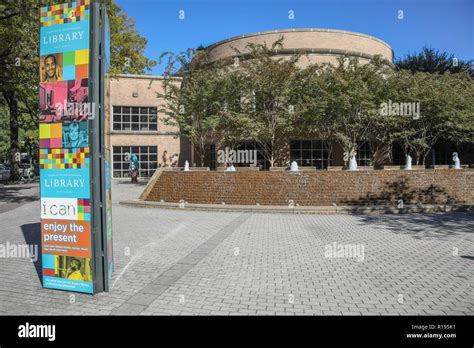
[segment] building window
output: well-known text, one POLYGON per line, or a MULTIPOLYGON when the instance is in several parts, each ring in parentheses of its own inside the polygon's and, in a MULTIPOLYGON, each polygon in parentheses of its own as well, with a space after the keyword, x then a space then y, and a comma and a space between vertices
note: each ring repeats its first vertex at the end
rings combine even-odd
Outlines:
MULTIPOLYGON (((247 141, 240 144, 234 148, 238 151, 239 150, 246 150, 251 151, 256 150, 256 163, 257 161, 256 166, 259 167, 259 170, 266 170, 270 167, 270 163, 265 157, 264 149, 263 148, 261 144, 254 141, 247 141)), ((252 165, 249 163, 235 163, 234 166, 237 167, 249 167, 252 165)))
POLYGON ((357 151, 356 157, 357 165, 360 166, 371 166, 372 164, 372 153, 369 142, 363 142, 359 147, 357 151))
POLYGON ((438 141, 433 147, 431 151, 431 159, 432 165, 449 165, 453 164, 452 161, 452 156, 454 152, 457 152, 454 144, 450 142, 446 141, 438 141))
POLYGON ((113 106, 113 131, 157 131, 157 107, 143 107, 121 106, 113 106))
POLYGON ((210 147, 209 157, 210 161, 210 168, 211 170, 215 170, 216 168, 216 148, 215 144, 211 144, 210 147))
POLYGON ((129 161, 125 161, 125 153, 130 152, 128 153, 137 155, 139 162, 139 177, 151 177, 157 168, 157 146, 113 146, 113 178, 122 178, 130 176, 129 169, 129 161))
MULTIPOLYGON (((252 160, 256 160, 255 166, 259 168, 259 170, 267 170, 270 166, 269 161, 265 159, 264 151, 261 144, 254 141, 247 141, 236 145, 235 147, 229 149, 237 152, 241 150, 252 151, 256 150, 256 158, 251 154, 248 153, 245 155, 246 161, 252 160)), ((210 145, 210 153, 209 157, 210 161, 210 169, 214 170, 216 167, 225 165, 223 163, 218 163, 219 151, 225 151, 226 145, 219 149, 217 149, 215 144, 210 145)), ((243 163, 239 162, 231 163, 236 167, 251 167, 254 163, 247 162, 243 163)), ((229 163, 226 164, 229 165, 229 163)))
POLYGON ((292 140, 290 143, 290 163, 296 161, 299 166, 311 166, 320 169, 326 168, 331 165, 331 160, 329 156, 329 148, 327 142, 320 140, 292 140))
POLYGON ((434 156, 434 164, 437 165, 448 165, 452 164, 452 153, 446 152, 442 152, 433 150, 434 156))
POLYGON ((392 145, 392 164, 395 165, 404 165, 406 161, 405 154, 403 149, 399 142, 393 142, 392 145))

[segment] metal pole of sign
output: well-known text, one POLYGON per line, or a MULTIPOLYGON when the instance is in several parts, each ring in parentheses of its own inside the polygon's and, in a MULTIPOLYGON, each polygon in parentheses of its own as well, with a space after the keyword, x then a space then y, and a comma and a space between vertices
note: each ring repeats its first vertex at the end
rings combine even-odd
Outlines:
POLYGON ((105 121, 106 117, 108 98, 108 79, 105 75, 108 73, 110 52, 109 31, 109 25, 106 8, 106 4, 100 4, 100 35, 101 39, 100 50, 100 72, 99 76, 100 96, 100 126, 100 134, 102 154, 101 162, 101 179, 102 183, 101 188, 102 202, 103 202, 101 211, 102 215, 102 231, 103 271, 103 291, 109 291, 111 275, 113 271, 112 238, 112 206, 111 195, 110 144, 109 138, 105 133, 105 129, 108 125, 105 121))
POLYGON ((109 253, 107 233, 107 207, 108 201, 106 196, 107 192, 106 185, 106 174, 107 176, 106 166, 109 159, 105 152, 104 129, 105 123, 104 92, 104 60, 105 20, 106 12, 104 4, 93 2, 91 5, 91 29, 90 33, 91 46, 90 65, 91 69, 90 92, 92 106, 95 110, 95 116, 91 121, 90 125, 91 155, 93 159, 91 171, 91 186, 92 191, 91 195, 92 211, 92 224, 91 228, 92 236, 92 246, 94 253, 93 265, 95 282, 94 283, 94 293, 105 291, 109 290, 109 253))
POLYGON ((96 2, 91 3, 90 19, 91 23, 90 38, 90 65, 89 92, 90 100, 94 113, 95 117, 90 120, 90 149, 92 161, 91 172, 91 201, 92 221, 91 230, 92 238, 91 238, 93 254, 94 286, 94 293, 103 291, 103 281, 101 237, 101 215, 100 211, 102 203, 101 200, 101 190, 100 167, 100 158, 101 154, 100 143, 100 105, 98 104, 99 98, 100 88, 98 88, 98 75, 100 71, 100 66, 98 58, 100 41, 98 29, 99 9, 96 2))
POLYGON ((110 162, 109 139, 104 132, 107 92, 105 75, 109 65, 109 35, 105 4, 86 0, 40 7, 40 115, 39 122, 40 160, 40 192, 41 198, 40 211, 41 223, 43 287, 91 294, 108 290, 110 277, 113 271, 110 162), (64 35, 72 33, 78 38, 74 43, 58 41, 58 35, 64 35), (73 190, 63 188, 60 182, 78 182, 73 190), (70 111, 70 104, 83 106, 70 111))

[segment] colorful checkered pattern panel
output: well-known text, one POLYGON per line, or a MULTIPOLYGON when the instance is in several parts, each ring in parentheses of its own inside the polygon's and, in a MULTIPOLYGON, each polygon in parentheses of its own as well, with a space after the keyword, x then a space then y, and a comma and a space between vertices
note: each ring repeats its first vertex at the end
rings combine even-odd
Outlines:
POLYGON ((67 3, 55 5, 47 7, 41 7, 40 12, 41 22, 41 26, 44 27, 60 24, 77 22, 77 21, 89 19, 90 13, 90 0, 79 0, 71 3, 67 3))
POLYGON ((90 200, 88 199, 78 199, 78 221, 90 221, 90 200))
POLYGON ((63 52, 63 77, 62 77, 64 81, 73 80, 78 80, 88 78, 89 49, 79 50, 67 52, 63 52))
POLYGON ((40 123, 39 126, 40 131, 39 140, 40 144, 40 148, 57 148, 62 147, 62 123, 40 123))
POLYGON ((55 148, 51 149, 45 148, 40 149, 40 169, 59 169, 82 168, 89 168, 90 155, 89 152, 89 147, 82 147, 78 148, 55 148))

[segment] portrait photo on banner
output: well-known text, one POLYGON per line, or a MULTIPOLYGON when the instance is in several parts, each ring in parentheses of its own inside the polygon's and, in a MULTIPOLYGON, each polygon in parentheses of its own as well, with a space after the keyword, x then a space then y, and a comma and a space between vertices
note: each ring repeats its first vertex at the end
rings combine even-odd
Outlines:
POLYGON ((82 121, 93 117, 94 110, 89 103, 88 92, 88 79, 77 79, 79 80, 66 81, 51 83, 40 83, 40 122, 82 121))
POLYGON ((63 53, 57 53, 53 54, 42 55, 40 58, 40 83, 49 83, 54 82, 63 81, 63 53))
POLYGON ((71 280, 87 281, 88 282, 92 281, 91 269, 90 258, 79 257, 73 256, 55 255, 55 270, 54 268, 55 277, 71 280))
POLYGON ((62 147, 67 148, 86 147, 89 145, 88 134, 88 121, 82 121, 80 122, 66 122, 62 124, 62 147))

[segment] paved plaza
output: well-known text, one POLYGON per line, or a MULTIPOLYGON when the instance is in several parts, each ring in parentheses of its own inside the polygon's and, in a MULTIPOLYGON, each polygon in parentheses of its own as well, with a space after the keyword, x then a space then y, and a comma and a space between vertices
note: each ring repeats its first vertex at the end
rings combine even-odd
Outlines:
MULTIPOLYGON (((190 315, 464 315, 474 315, 474 213, 392 215, 331 215, 211 212, 132 207, 118 204, 120 200, 137 198, 145 186, 113 181, 113 213, 115 270, 111 292, 90 295, 43 289, 41 285, 41 265, 26 258, 0 258, 0 314, 45 315, 95 314, 190 315)), ((0 244, 38 244, 40 240, 38 185, 31 184, 22 186, 6 186, 0 189, 0 244)))

